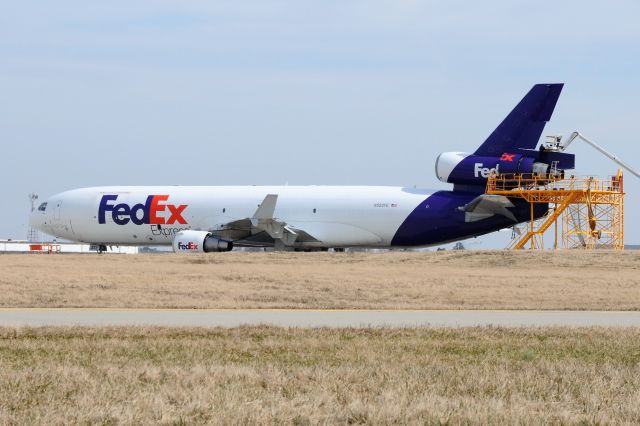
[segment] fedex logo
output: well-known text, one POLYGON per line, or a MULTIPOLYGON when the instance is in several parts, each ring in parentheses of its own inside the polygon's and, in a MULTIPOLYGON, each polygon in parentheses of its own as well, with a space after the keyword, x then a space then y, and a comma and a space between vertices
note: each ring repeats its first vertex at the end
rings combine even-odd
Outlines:
POLYGON ((185 243, 179 242, 178 242, 178 248, 181 250, 197 250, 199 245, 192 242, 185 243))
POLYGON ((500 158, 500 161, 504 161, 513 162, 515 154, 505 153, 504 152, 500 158))
POLYGON ((499 172, 499 164, 496 164, 495 168, 487 168, 483 167, 483 163, 475 163, 474 166, 474 176, 477 177, 488 178, 492 172, 500 173, 499 172))
POLYGON ((110 211, 113 222, 119 225, 125 225, 130 222, 137 225, 148 224, 162 225, 165 224, 188 224, 182 215, 188 205, 176 205, 166 203, 170 195, 149 195, 144 204, 137 204, 130 206, 124 203, 115 204, 119 195, 103 195, 99 205, 98 216, 98 221, 101 225, 106 223, 106 214, 110 211), (160 212, 166 212, 170 215, 163 214, 159 215, 160 212))

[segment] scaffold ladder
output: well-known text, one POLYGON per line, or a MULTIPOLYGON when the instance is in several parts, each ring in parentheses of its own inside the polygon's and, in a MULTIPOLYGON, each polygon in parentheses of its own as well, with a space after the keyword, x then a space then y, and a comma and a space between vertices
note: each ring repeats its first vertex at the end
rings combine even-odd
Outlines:
POLYGON ((555 207, 552 212, 546 216, 546 220, 538 227, 535 226, 535 219, 533 213, 533 203, 531 203, 531 212, 532 220, 530 223, 530 230, 511 247, 516 250, 523 249, 528 242, 531 241, 531 249, 542 248, 544 247, 536 247, 535 239, 534 236, 538 235, 542 238, 543 235, 551 225, 555 223, 562 213, 566 210, 568 206, 575 202, 577 195, 575 194, 569 194, 563 201, 563 202, 555 207))
POLYGON ((577 178, 572 176, 568 178, 561 176, 554 177, 529 174, 492 174, 488 179, 486 193, 505 196, 509 198, 520 198, 530 203, 531 216, 527 232, 511 244, 509 248, 522 249, 531 242, 531 249, 543 249, 543 235, 552 225, 556 225, 554 248, 559 248, 557 228, 559 220, 562 216, 562 246, 566 248, 595 248, 624 249, 624 198, 622 169, 616 175, 604 180, 593 177, 577 178), (534 203, 542 203, 553 206, 545 216, 536 218, 534 203), (582 229, 582 224, 586 224, 587 229, 582 229), (581 244, 575 244, 576 237, 581 244))

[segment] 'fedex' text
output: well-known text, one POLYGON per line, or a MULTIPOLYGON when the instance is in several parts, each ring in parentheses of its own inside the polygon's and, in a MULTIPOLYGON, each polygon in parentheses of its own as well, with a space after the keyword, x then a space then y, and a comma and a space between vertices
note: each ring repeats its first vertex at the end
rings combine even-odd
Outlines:
POLYGON ((178 249, 183 250, 197 250, 198 248, 198 244, 191 242, 186 243, 178 242, 178 249))
POLYGON ((492 172, 496 171, 494 172, 498 173, 499 163, 498 165, 497 163, 495 168, 491 168, 483 167, 483 163, 475 163, 474 166, 474 176, 477 177, 488 178, 492 172))
POLYGON ((125 225, 131 221, 133 223, 137 225, 148 224, 162 225, 167 224, 188 224, 182 214, 189 205, 177 205, 166 203, 170 195, 149 195, 144 204, 141 203, 130 206, 125 203, 115 204, 118 195, 103 195, 99 205, 98 216, 98 221, 101 225, 106 223, 106 216, 107 212, 111 212, 111 216, 114 223, 118 225, 125 225))

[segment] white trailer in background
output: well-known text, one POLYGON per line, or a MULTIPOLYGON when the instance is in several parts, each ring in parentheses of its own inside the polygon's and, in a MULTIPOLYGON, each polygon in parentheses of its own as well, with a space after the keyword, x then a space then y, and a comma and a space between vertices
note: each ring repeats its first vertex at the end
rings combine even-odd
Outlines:
MULTIPOLYGON (((56 254, 58 253, 69 254, 73 253, 78 254, 96 253, 98 248, 88 244, 84 244, 65 242, 31 242, 24 240, 0 240, 0 253, 4 254, 9 253, 25 253, 48 254, 56 254)), ((107 246, 107 250, 103 253, 122 254, 137 254, 140 248, 133 246, 107 246)))

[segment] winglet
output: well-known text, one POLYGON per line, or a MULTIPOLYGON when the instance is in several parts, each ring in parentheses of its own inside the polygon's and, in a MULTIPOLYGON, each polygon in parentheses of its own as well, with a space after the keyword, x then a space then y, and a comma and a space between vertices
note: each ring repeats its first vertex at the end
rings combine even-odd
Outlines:
POLYGON ((273 219, 275 209, 277 201, 278 195, 276 194, 268 194, 264 199, 254 214, 252 219, 273 219))

